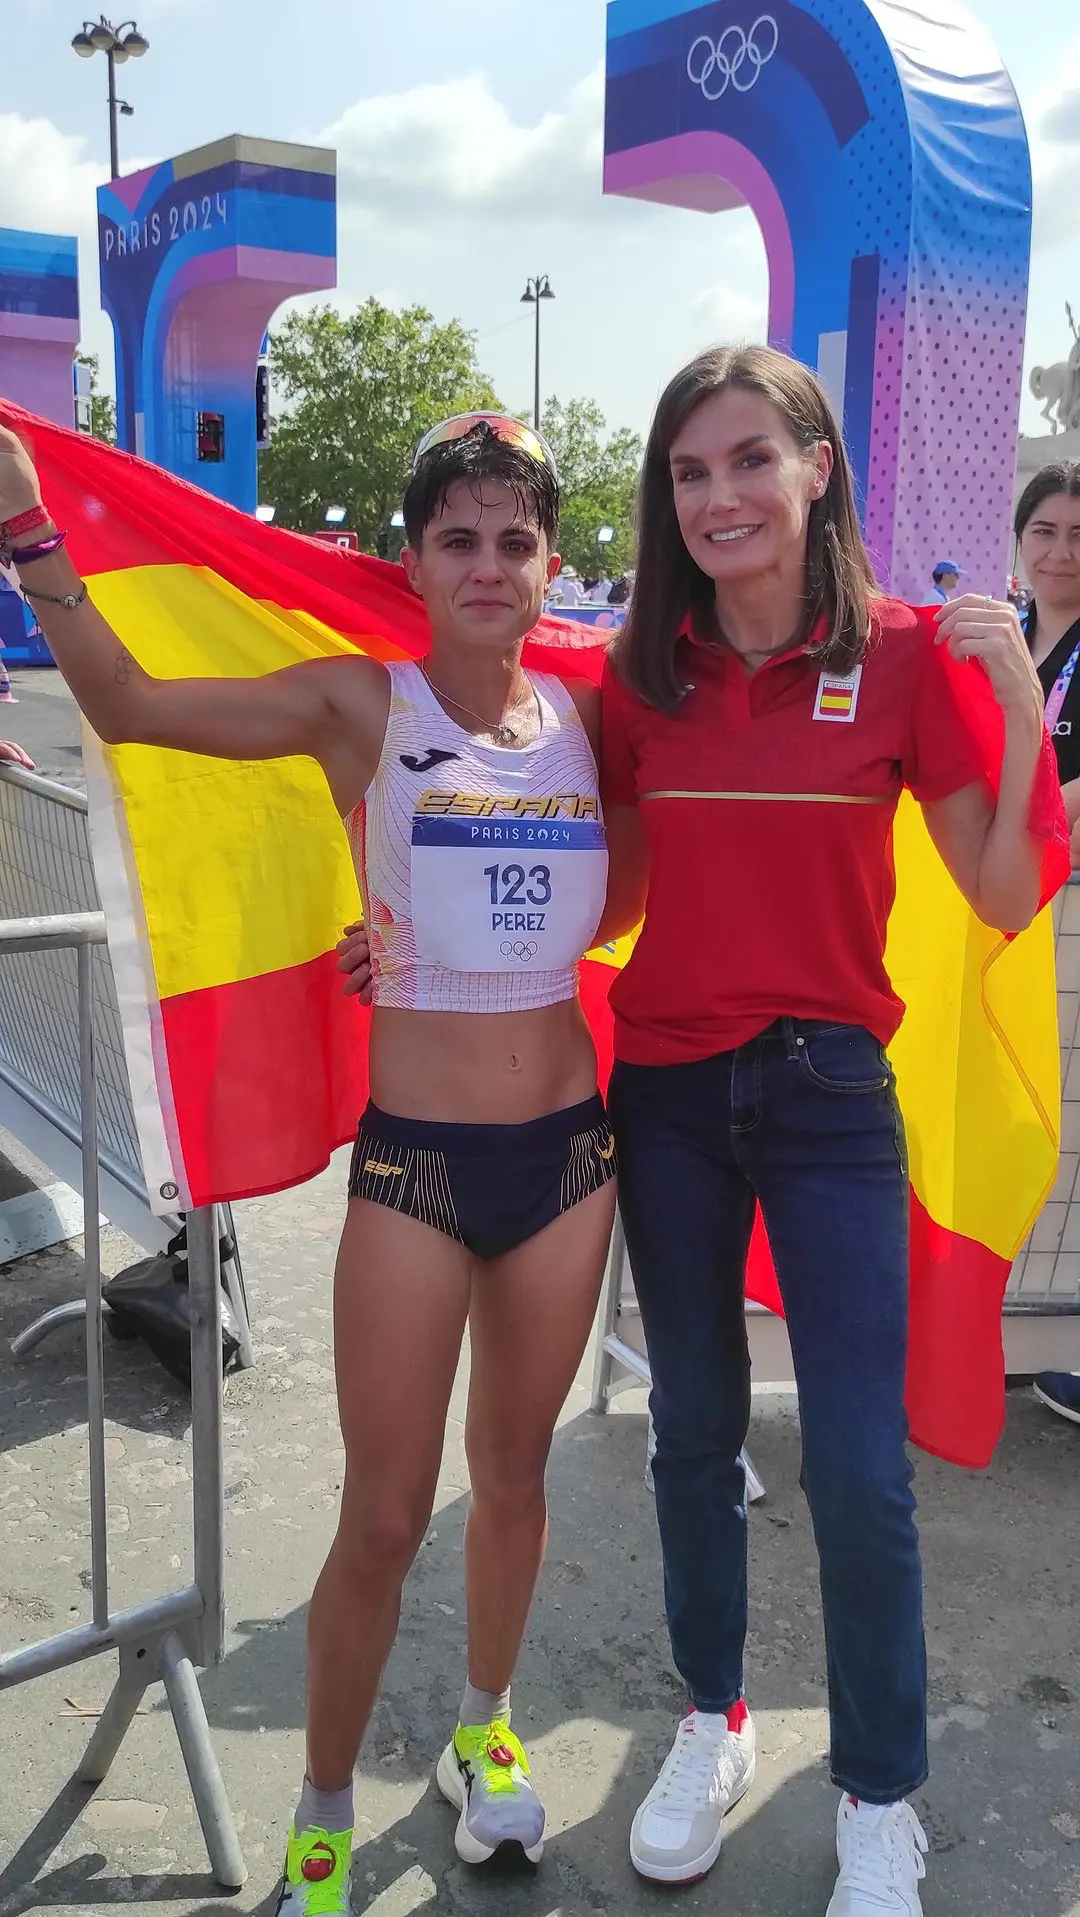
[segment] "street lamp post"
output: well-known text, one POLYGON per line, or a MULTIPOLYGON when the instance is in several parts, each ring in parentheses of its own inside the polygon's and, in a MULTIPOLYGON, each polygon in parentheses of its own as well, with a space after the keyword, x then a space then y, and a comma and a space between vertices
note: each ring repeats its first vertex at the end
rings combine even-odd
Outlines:
POLYGON ((546 275, 539 275, 529 279, 521 303, 536 304, 535 349, 534 427, 539 432, 541 415, 541 302, 557 298, 546 275))
POLYGON ((125 21, 115 28, 103 15, 98 22, 84 21, 82 29, 72 40, 72 48, 81 58, 89 58, 99 51, 105 53, 108 63, 110 154, 110 178, 115 180, 119 175, 118 130, 118 112, 130 117, 135 111, 126 101, 119 100, 116 93, 115 67, 128 59, 142 57, 149 49, 149 42, 139 30, 134 20, 125 21))

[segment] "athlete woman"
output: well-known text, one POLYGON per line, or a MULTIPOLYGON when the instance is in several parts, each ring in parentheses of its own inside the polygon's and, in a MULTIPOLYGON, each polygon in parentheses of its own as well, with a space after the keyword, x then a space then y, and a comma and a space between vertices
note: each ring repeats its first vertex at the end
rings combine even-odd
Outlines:
POLYGON ((474 415, 446 423, 423 442, 405 501, 407 575, 431 616, 432 650, 422 663, 385 666, 361 656, 305 662, 257 679, 153 680, 133 660, 89 598, 63 548, 52 549, 33 464, 16 436, 0 431, 0 526, 60 669, 99 736, 236 760, 308 755, 321 764, 354 851, 372 946, 376 996, 370 1047, 371 1103, 359 1124, 335 1284, 335 1354, 346 1469, 337 1534, 310 1604, 306 1773, 289 1840, 279 1910, 293 1917, 348 1911, 355 1762, 396 1630, 402 1588, 431 1514, 451 1390, 468 1321, 473 1361, 465 1437, 473 1496, 465 1534, 469 1673, 457 1727, 438 1764, 438 1785, 459 1811, 455 1846, 464 1860, 481 1863, 507 1842, 539 1861, 546 1820, 511 1720, 510 1688, 547 1537, 544 1473, 553 1431, 593 1323, 614 1212, 615 1147, 597 1088, 596 1055, 577 1000, 577 959, 593 942, 604 906, 608 866, 594 752, 596 691, 522 670, 521 650, 557 569, 558 481, 549 449, 516 421, 474 415))

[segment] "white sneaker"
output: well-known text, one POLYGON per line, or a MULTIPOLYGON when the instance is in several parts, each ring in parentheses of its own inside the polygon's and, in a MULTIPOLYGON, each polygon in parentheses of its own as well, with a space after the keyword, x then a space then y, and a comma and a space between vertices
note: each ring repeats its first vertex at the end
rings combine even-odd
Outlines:
POLYGON ((756 1745, 753 1722, 748 1714, 740 1731, 729 1731, 724 1717, 706 1717, 692 1711, 681 1724, 659 1777, 634 1818, 630 1841, 631 1864, 641 1876, 663 1884, 691 1884, 707 1875, 721 1851, 723 1817, 748 1791, 755 1777, 756 1745))
POLYGON ((846 1793, 840 1804, 837 1827, 837 1852, 841 1871, 825 1917, 880 1917, 883 1912, 895 1917, 923 1917, 918 1887, 926 1874, 924 1856, 928 1849, 928 1841, 912 1808, 905 1800, 882 1806, 854 1802, 846 1793))

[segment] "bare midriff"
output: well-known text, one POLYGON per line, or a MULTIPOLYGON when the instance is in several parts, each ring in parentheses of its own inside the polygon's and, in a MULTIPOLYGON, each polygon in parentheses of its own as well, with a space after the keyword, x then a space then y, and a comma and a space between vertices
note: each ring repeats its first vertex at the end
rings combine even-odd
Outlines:
POLYGON ((382 1008, 373 1012, 369 1056, 371 1099, 385 1112, 421 1121, 468 1124, 523 1124, 590 1099, 597 1090, 596 1052, 577 999, 536 1010, 490 1014, 423 1012, 382 1008))

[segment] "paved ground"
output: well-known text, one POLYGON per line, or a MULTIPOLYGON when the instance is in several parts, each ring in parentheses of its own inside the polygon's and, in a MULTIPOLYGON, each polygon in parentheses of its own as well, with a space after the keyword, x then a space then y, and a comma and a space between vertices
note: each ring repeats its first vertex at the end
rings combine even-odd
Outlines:
POLYGON ((85 790, 81 761, 80 735, 78 713, 60 673, 50 669, 14 668, 9 672, 17 703, 0 705, 0 738, 16 740, 30 754, 42 775, 85 790))
MULTIPOLYGON (((302 1761, 302 1648, 305 1602, 331 1533, 340 1469, 329 1360, 329 1278, 343 1203, 343 1162, 301 1192, 239 1207, 239 1226, 257 1322, 259 1368, 230 1382, 226 1403, 230 1631, 226 1660, 202 1684, 252 1874, 243 1893, 226 1900, 211 1883, 167 1712, 153 1693, 105 1783, 93 1797, 68 1783, 112 1679, 107 1659, 5 1694, 0 1704, 0 1917, 43 1909, 87 1917, 122 1904, 137 1913, 268 1912, 302 1761)), ((634 1880, 625 1855, 628 1821, 667 1744, 680 1698, 665 1646, 653 1521, 643 1475, 646 1419, 639 1395, 605 1421, 590 1415, 584 1371, 566 1409, 551 1461, 552 1548, 518 1685, 518 1714, 552 1818, 549 1854, 537 1876, 493 1879, 469 1872, 453 1857, 450 1816, 430 1786, 430 1771, 453 1714, 462 1675, 461 1535, 466 1493, 458 1383, 433 1525, 409 1586, 400 1640, 360 1767, 356 1910, 374 1917, 644 1917, 673 1903, 634 1880)), ((981 1477, 922 1461, 920 1487, 928 1589, 934 1778, 917 1805, 933 1840, 926 1917, 1080 1917, 1079 1432, 1049 1417, 1024 1392, 1012 1398, 1007 1436, 992 1471, 981 1477)), ((724 1859, 710 1884, 678 1895, 679 1911, 750 1917, 822 1917, 829 1892, 833 1796, 824 1767, 823 1655, 809 1524, 798 1489, 798 1434, 791 1398, 765 1395, 758 1406, 752 1448, 771 1495, 754 1514, 750 1689, 764 1744, 757 1788, 733 1819, 724 1859)), ((15 1366, 6 1341, 43 1306, 75 1294, 82 1278, 79 1243, 0 1270, 0 1641, 10 1650, 86 1616, 85 1464, 80 1340, 66 1331, 15 1366)), ((116 1601, 132 1601, 185 1578, 189 1549, 187 1399, 137 1346, 108 1344, 111 1551, 116 1601)), ((22 674, 21 703, 0 717, 54 775, 73 736, 70 709, 51 676, 22 674)), ((136 1255, 116 1233, 107 1235, 110 1271, 136 1255)))

